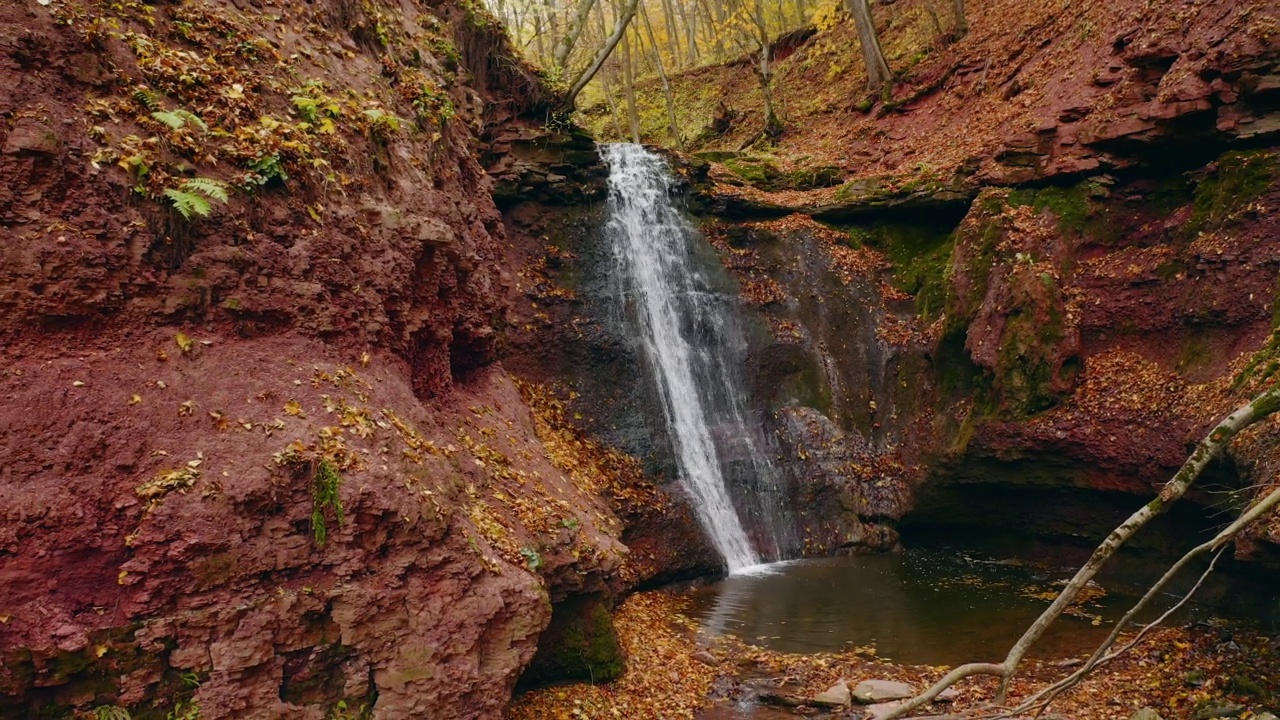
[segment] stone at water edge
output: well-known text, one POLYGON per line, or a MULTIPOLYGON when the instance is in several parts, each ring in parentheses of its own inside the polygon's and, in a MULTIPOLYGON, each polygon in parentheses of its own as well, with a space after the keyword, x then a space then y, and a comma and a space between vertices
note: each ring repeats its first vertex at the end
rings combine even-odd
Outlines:
POLYGON ((1209 706, 1198 711, 1194 716, 1194 720, 1211 720, 1215 718, 1229 718, 1236 717, 1242 714, 1245 710, 1244 706, 1228 703, 1223 703, 1209 706))
POLYGON ((853 691, 854 699, 863 704, 872 704, 914 697, 915 691, 911 685, 901 682, 874 679, 859 682, 853 691))
POLYGON ((902 703, 898 701, 887 702, 868 705, 865 709, 867 713, 862 720, 881 720, 892 711, 899 707, 902 703))
POLYGON ((690 657, 694 660, 709 667, 717 667, 721 661, 708 651, 703 650, 693 653, 690 657))
POLYGON ((1133 714, 1130 718, 1130 720, 1164 720, 1157 711, 1149 707, 1144 707, 1133 714))
POLYGON ((959 691, 954 687, 948 687, 943 690, 934 698, 933 702, 938 703, 947 703, 954 702, 959 696, 959 691))
POLYGON ((813 704, 818 705, 844 707, 850 705, 851 701, 851 694, 849 689, 847 680, 841 679, 838 683, 813 698, 813 704))

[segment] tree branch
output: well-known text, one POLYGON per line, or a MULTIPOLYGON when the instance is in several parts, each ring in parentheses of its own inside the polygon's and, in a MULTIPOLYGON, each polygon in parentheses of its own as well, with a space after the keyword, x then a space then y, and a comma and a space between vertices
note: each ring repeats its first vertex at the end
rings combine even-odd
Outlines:
MULTIPOLYGON (((1108 535, 1053 602, 1013 646, 1002 663, 965 665, 955 669, 924 693, 903 703, 885 716, 885 720, 899 718, 930 701, 945 689, 959 680, 977 674, 998 675, 1001 681, 995 700, 996 705, 1003 705, 1011 682, 1027 650, 1041 637, 1048 626, 1060 616, 1115 552, 1135 533, 1152 519, 1166 511, 1173 502, 1182 497, 1208 464, 1221 453, 1240 431, 1280 410, 1280 386, 1264 392, 1250 402, 1236 409, 1209 432, 1169 483, 1164 486, 1157 497, 1135 512, 1108 535)), ((1270 497, 1244 514, 1211 541, 1199 547, 1217 547, 1280 500, 1270 497)), ((1161 581, 1165 582, 1189 560, 1185 558, 1174 565, 1161 581)), ((1154 596, 1155 588, 1146 595, 1154 596)))

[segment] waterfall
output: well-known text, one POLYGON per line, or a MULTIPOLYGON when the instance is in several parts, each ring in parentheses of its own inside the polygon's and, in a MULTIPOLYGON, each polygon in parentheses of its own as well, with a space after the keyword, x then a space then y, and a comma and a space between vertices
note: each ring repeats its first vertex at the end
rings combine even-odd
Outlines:
POLYGON ((601 155, 610 168, 607 233, 615 255, 627 319, 639 341, 661 401, 678 466, 680 483, 690 496, 700 523, 732 573, 781 557, 783 544, 777 536, 782 505, 779 475, 763 451, 760 424, 747 423, 743 382, 746 342, 741 330, 737 294, 716 291, 696 261, 695 251, 706 243, 672 201, 672 177, 662 157, 634 144, 603 145, 601 155), (752 522, 745 528, 740 511, 752 522))

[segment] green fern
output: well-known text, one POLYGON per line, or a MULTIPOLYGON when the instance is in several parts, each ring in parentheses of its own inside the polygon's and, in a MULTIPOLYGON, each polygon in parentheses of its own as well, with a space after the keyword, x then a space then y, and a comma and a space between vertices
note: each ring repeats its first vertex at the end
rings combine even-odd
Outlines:
POLYGON ((160 105, 159 101, 153 93, 148 89, 144 87, 139 87, 132 93, 132 98, 139 104, 148 110, 155 111, 159 109, 160 105))
POLYGON ((225 203, 229 200, 228 188, 227 184, 221 181, 209 178, 198 177, 185 180, 180 187, 186 191, 194 191, 214 200, 225 203))
POLYGON ((198 116, 184 109, 178 109, 173 111, 158 111, 150 113, 152 118, 161 123, 174 130, 178 130, 183 128, 188 124, 196 126, 203 132, 208 132, 208 125, 198 116))
POLYGON ((208 178, 193 178, 184 181, 176 188, 165 189, 164 194, 178 213, 188 220, 207 217, 212 213, 211 199, 224 203, 228 201, 229 197, 226 183, 208 178))
POLYGON ((100 706, 94 709, 94 716, 95 720, 131 720, 131 715, 127 709, 122 707, 111 705, 113 706, 100 706))
POLYGON ((173 206, 185 219, 190 220, 194 217, 208 217, 212 211, 212 207, 208 200, 199 195, 182 191, 178 189, 170 188, 164 190, 164 194, 170 201, 173 206))

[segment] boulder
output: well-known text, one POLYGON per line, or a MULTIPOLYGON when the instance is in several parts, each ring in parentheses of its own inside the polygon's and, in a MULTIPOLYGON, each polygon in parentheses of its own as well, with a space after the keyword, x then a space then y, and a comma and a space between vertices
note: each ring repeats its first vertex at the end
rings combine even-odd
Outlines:
POLYGON ((1144 707, 1133 714, 1130 718, 1130 720, 1164 720, 1157 711, 1149 707, 1144 707))
POLYGON ((1196 712, 1194 716, 1194 720, 1212 720, 1216 718, 1229 718, 1236 717, 1242 714, 1245 710, 1244 706, 1227 702, 1219 702, 1211 704, 1196 712))
POLYGON ((898 707, 901 703, 897 701, 892 702, 888 702, 873 704, 866 707, 867 714, 864 716, 864 720, 881 720, 898 707))
POLYGON ((854 699, 863 704, 875 704, 904 699, 912 697, 916 692, 911 685, 902 682, 872 679, 859 682, 853 691, 854 699))
POLYGON ((846 680, 842 679, 837 683, 827 690, 815 696, 812 701, 814 705, 838 707, 844 707, 850 705, 851 701, 851 694, 846 680))

